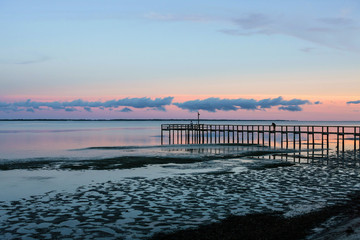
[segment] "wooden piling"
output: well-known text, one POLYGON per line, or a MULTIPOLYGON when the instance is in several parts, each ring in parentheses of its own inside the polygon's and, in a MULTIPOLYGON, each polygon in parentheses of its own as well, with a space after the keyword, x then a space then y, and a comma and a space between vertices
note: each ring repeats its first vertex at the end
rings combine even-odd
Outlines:
POLYGON ((301 149, 302 140, 302 136, 301 127, 300 125, 298 128, 299 134, 298 132, 299 142, 299 149, 301 149))
POLYGON ((281 143, 281 148, 283 148, 283 126, 281 126, 280 131, 281 135, 280 139, 281 143))
POLYGON ((276 148, 276 127, 275 126, 273 131, 274 133, 274 148, 276 148))
POLYGON ((315 148, 315 130, 313 125, 312 127, 312 146, 314 150, 315 148))
POLYGON ((329 149, 329 127, 327 127, 327 149, 329 149))
POLYGON ((342 128, 342 151, 344 154, 345 150, 345 130, 343 126, 342 128))
POLYGON ((355 126, 354 128, 354 150, 356 153, 356 145, 357 137, 356 133, 357 131, 355 126))
POLYGON ((289 140, 288 133, 288 126, 286 126, 286 147, 288 150, 288 138, 289 140))
POLYGON ((237 132, 237 144, 239 144, 239 126, 236 126, 237 132))
POLYGON ((337 154, 339 154, 339 128, 341 127, 337 127, 337 154))
POLYGON ((295 125, 293 128, 293 148, 296 149, 296 136, 295 125))

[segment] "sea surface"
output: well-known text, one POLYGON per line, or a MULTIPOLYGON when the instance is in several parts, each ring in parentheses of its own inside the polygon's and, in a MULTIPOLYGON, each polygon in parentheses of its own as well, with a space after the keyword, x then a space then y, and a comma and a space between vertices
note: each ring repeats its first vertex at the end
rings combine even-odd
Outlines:
MULTIPOLYGON (((360 190, 360 176, 358 152, 345 152, 340 160, 333 143, 325 155, 317 154, 291 149, 283 149, 254 144, 209 145, 160 145, 160 124, 176 123, 183 124, 190 121, 0 121, 0 239, 28 238, 45 239, 64 238, 87 239, 99 238, 114 239, 145 239, 160 231, 174 231, 220 220, 231 214, 242 215, 249 213, 275 211, 281 212, 286 216, 292 216, 339 203, 346 200, 349 194, 360 190)), ((202 124, 270 125, 274 122, 278 125, 331 126, 360 126, 360 122, 312 122, 290 121, 201 121, 202 124)))

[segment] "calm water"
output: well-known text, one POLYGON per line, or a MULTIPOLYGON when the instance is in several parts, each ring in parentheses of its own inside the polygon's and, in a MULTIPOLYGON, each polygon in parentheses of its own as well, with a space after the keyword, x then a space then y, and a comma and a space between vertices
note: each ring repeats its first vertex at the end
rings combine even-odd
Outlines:
POLYGON ((147 121, 143 122, 130 121, 126 122, 98 121, 51 121, 17 122, 0 122, 0 132, 1 136, 0 143, 1 159, 17 159, 43 157, 71 157, 77 154, 69 150, 91 147, 108 146, 140 146, 155 145, 159 144, 159 132, 160 122, 151 122, 147 121))
MULTIPOLYGON (((231 214, 242 214, 267 211, 281 211, 288 216, 335 204, 347 199, 347 194, 360 190, 360 173, 358 165, 344 164, 333 165, 318 159, 314 162, 284 161, 284 157, 295 155, 300 159, 304 153, 291 150, 269 148, 265 146, 224 146, 220 145, 160 146, 160 124, 170 122, 152 121, 0 121, 0 190, 0 238, 10 239, 22 237, 48 239, 57 237, 78 239, 104 237, 111 239, 145 239, 157 231, 168 231, 180 228, 192 227, 221 219, 231 214)), ((276 121, 276 125, 287 125, 360 126, 360 122, 308 122, 276 121)), ((207 121, 203 124, 249 124, 270 125, 272 121, 207 121)), ((181 121, 169 123, 188 123, 181 121)))
MULTIPOLYGON (((85 154, 90 154, 85 157, 92 157, 91 155, 96 153, 79 153, 70 150, 93 147, 124 146, 151 146, 160 145, 160 128, 161 124, 170 122, 152 121, 0 121, 0 132, 1 136, 0 141, 0 161, 31 158, 55 158, 59 157, 74 158, 81 157, 85 154)), ((292 121, 274 121, 278 125, 313 125, 332 126, 336 125, 347 126, 359 126, 360 122, 314 122, 292 121)), ((203 124, 218 124, 271 125, 272 121, 204 121, 203 124)), ((169 123, 189 123, 183 121, 169 123)), ((94 157, 100 157, 96 155, 94 157)))

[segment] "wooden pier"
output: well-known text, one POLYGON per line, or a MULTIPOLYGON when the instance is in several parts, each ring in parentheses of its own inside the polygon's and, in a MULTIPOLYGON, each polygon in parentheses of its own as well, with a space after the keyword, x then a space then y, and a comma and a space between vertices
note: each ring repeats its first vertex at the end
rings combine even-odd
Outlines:
POLYGON ((167 144, 171 145, 176 144, 258 144, 276 148, 297 149, 314 149, 317 147, 329 149, 331 145, 335 145, 337 152, 341 151, 343 152, 349 148, 355 151, 360 148, 360 126, 309 126, 297 125, 299 126, 289 125, 224 125, 202 124, 161 124, 161 145, 167 144))

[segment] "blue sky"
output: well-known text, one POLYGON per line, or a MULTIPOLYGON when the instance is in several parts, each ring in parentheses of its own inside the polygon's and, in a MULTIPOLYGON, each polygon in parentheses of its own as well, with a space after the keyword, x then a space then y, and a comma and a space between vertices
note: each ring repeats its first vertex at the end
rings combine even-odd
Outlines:
MULTIPOLYGON (((323 109, 339 109, 342 103, 347 118, 354 118, 359 105, 350 105, 345 102, 359 100, 360 80, 360 2, 355 0, 285 1, 153 1, 61 0, 46 1, 32 0, 0 0, 0 26, 2 33, 0 40, 0 102, 6 103, 23 102, 28 100, 45 102, 82 100, 88 102, 130 98, 165 98, 171 96, 177 103, 211 98, 228 99, 274 99, 281 96, 286 100, 299 99, 322 103, 323 109)), ((101 112, 96 116, 87 111, 78 116, 79 111, 50 113, 45 110, 28 113, 0 111, 0 118, 61 116, 70 117, 101 117, 101 112)), ((115 113, 114 118, 145 117, 149 111, 134 110, 115 113)), ((192 114, 174 106, 170 111, 157 113, 163 117, 182 116, 192 114)), ((277 110, 285 118, 299 118, 294 112, 277 110)), ((315 111, 310 105, 302 110, 310 120, 315 111)), ((260 118, 273 117, 268 111, 255 114, 260 118)), ((338 112, 326 115, 335 120, 338 112)), ((225 117, 229 112, 220 112, 225 117)), ((248 117, 253 117, 251 110, 248 117)))

